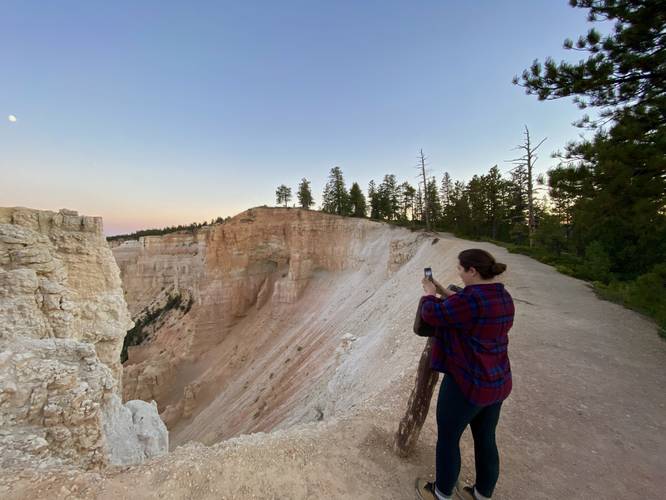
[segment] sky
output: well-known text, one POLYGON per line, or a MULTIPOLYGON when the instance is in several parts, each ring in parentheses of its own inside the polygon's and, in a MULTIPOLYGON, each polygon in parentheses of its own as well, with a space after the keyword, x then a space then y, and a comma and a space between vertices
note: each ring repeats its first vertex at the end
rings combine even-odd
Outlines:
POLYGON ((536 169, 543 173, 557 162, 548 156, 582 133, 571 124, 583 114, 570 100, 539 101, 510 82, 536 59, 577 60, 583 56, 562 49, 562 41, 587 32, 586 10, 570 8, 566 0, 388 1, 169 1, 113 2, 0 0, 0 206, 22 206, 47 210, 72 209, 86 215, 103 216, 105 235, 232 216, 252 206, 275 204, 275 188, 284 182, 295 194, 301 177, 309 178, 318 207, 330 168, 340 165, 348 186, 357 181, 365 191, 371 178, 379 183, 386 173, 417 184, 417 153, 423 148, 431 174, 440 179, 446 170, 456 180, 466 181, 496 164, 507 173, 526 124, 537 141, 547 136, 536 169))

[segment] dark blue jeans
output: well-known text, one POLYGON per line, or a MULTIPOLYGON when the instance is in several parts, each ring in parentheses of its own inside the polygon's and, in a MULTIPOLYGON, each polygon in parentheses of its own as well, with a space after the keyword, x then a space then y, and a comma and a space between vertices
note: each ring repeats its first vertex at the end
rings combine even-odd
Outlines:
POLYGON ((465 428, 470 424, 474 441, 476 478, 476 487, 479 493, 487 497, 492 496, 499 474, 499 456, 495 439, 495 430, 500 416, 501 402, 485 407, 476 406, 468 402, 451 376, 445 375, 440 386, 437 404, 437 417, 438 435, 436 449, 436 483, 439 490, 446 495, 451 495, 457 481, 461 464, 459 442, 465 428))

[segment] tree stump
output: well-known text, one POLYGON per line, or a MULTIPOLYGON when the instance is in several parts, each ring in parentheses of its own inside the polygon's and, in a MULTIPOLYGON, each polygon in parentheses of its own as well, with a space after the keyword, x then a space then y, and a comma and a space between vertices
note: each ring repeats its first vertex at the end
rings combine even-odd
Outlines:
POLYGON ((429 338, 421 355, 413 389, 410 395, 406 412, 400 423, 394 439, 394 450, 401 457, 408 457, 415 448, 422 426, 427 416, 433 392, 439 377, 439 373, 431 369, 431 352, 432 338, 429 338))

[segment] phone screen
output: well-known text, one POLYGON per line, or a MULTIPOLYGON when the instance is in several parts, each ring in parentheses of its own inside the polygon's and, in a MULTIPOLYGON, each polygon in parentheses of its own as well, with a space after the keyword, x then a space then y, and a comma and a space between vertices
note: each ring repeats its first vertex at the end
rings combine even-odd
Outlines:
POLYGON ((431 268, 425 268, 424 270, 424 274, 426 278, 431 279, 432 279, 432 272, 431 268))

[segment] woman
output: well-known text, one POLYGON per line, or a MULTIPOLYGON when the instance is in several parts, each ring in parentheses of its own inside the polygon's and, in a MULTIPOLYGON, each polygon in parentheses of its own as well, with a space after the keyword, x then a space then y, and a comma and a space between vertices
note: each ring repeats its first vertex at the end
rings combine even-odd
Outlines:
POLYGON ((506 270, 506 265, 497 262, 488 252, 478 249, 470 249, 459 253, 458 273, 466 287, 457 293, 443 288, 437 281, 424 278, 422 282, 425 295, 421 309, 421 315, 424 322, 436 327, 432 350, 432 369, 445 373, 440 388, 437 405, 438 436, 436 450, 436 480, 433 484, 417 478, 417 499, 452 499, 455 490, 458 498, 484 500, 491 497, 499 475, 499 456, 495 440, 495 430, 500 414, 502 402, 509 395, 512 385, 510 366, 507 352, 508 332, 513 323, 514 307, 511 296, 495 278, 506 270), (476 476, 475 486, 457 489, 456 484, 460 469, 459 440, 468 423, 471 427, 474 441, 476 476), (446 297, 436 298, 436 291, 446 297))

